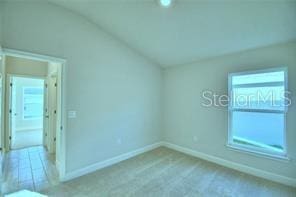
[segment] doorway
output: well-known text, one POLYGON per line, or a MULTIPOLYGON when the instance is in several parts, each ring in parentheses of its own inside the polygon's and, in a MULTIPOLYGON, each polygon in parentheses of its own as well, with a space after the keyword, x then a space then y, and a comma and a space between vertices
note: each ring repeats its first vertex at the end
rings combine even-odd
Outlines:
POLYGON ((65 111, 63 110, 64 102, 63 91, 64 71, 65 61, 61 59, 18 51, 6 49, 4 49, 2 55, 3 60, 1 70, 3 89, 1 93, 3 100, 1 109, 2 115, 1 126, 4 130, 1 130, 2 142, 1 147, 4 153, 3 178, 1 189, 4 194, 23 189, 26 189, 38 191, 56 184, 65 177, 65 153, 64 132, 63 134, 65 111))
POLYGON ((10 136, 11 140, 10 147, 11 150, 26 148, 36 146, 42 146, 43 144, 44 123, 43 119, 45 114, 44 111, 44 103, 45 95, 44 97, 45 84, 44 79, 40 78, 32 78, 26 77, 10 76, 10 130, 11 134, 10 136))

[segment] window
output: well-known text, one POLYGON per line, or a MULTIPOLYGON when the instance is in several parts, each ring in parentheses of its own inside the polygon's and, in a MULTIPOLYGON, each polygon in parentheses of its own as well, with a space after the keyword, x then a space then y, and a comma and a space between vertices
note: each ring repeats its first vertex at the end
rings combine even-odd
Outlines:
POLYGON ((230 98, 229 113, 229 135, 228 144, 232 147, 248 151, 272 155, 285 156, 286 152, 285 125, 285 118, 289 101, 287 97, 287 71, 283 68, 279 69, 241 73, 234 73, 229 75, 229 94, 230 98))
POLYGON ((23 119, 38 119, 43 117, 43 87, 27 87, 23 88, 23 119))

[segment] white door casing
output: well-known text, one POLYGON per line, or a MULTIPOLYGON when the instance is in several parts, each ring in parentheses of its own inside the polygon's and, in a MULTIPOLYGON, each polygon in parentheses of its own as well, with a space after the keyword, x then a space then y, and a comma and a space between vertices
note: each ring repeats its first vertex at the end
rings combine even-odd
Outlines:
POLYGON ((48 151, 49 139, 48 135, 49 127, 49 120, 48 103, 48 80, 45 79, 44 82, 44 100, 43 117, 43 145, 48 151))

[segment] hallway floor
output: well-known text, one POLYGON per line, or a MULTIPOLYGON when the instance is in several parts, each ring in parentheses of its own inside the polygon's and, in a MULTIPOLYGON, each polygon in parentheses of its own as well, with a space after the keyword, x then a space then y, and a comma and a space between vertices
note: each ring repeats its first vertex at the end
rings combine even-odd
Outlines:
POLYGON ((33 147, 11 151, 5 155, 4 166, 4 170, 3 174, 4 180, 2 184, 1 190, 3 194, 9 193, 23 189, 27 189, 33 191, 39 191, 51 186, 55 185, 59 183, 58 178, 58 174, 54 162, 55 155, 47 153, 45 149, 41 145, 33 147))
POLYGON ((43 130, 41 129, 36 129, 38 130, 21 131, 17 131, 15 132, 15 136, 13 140, 11 145, 12 149, 20 149, 35 146, 41 146, 43 142, 43 130))

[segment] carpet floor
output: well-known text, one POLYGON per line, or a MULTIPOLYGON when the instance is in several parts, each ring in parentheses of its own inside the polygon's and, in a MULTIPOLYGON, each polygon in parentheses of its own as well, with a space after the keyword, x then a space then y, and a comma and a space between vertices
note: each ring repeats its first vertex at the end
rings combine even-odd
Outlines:
POLYGON ((96 197, 103 196, 132 196, 139 197, 146 196, 157 197, 168 196, 172 197, 193 196, 219 196, 248 197, 252 196, 269 197, 287 197, 296 197, 296 189, 283 185, 249 175, 230 169, 196 158, 192 157, 176 151, 161 147, 114 165, 92 173, 41 191, 44 195, 53 196, 65 197, 69 196, 73 197, 92 196, 96 197))

